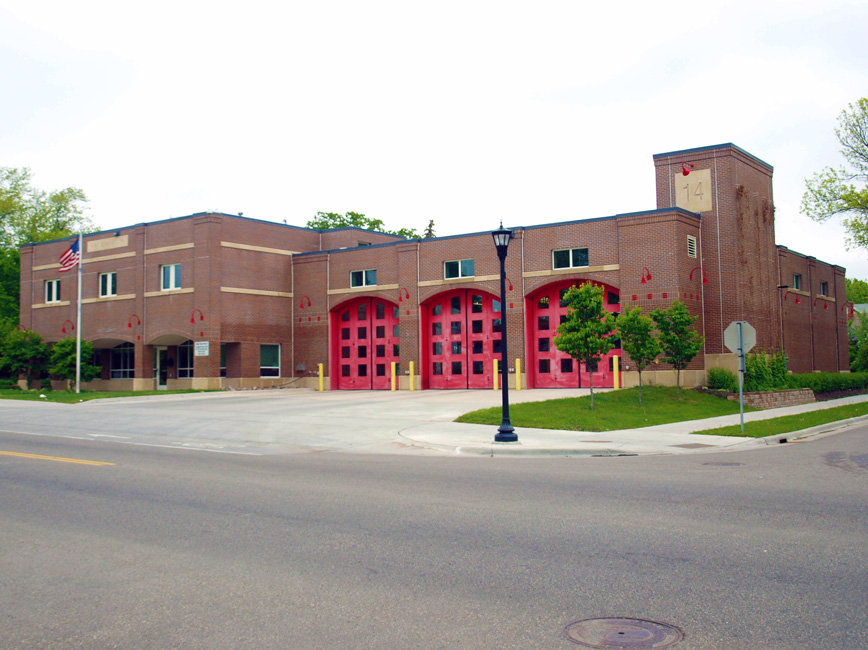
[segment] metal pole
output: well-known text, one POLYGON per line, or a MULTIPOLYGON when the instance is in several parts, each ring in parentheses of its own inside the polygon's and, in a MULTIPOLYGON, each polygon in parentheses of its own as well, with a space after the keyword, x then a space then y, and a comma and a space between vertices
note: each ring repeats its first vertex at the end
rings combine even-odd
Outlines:
POLYGON ((743 346, 742 331, 742 321, 737 322, 738 340, 739 377, 739 396, 741 433, 744 433, 744 410, 743 389, 745 369, 745 362, 743 346))
POLYGON ((494 438, 494 442, 518 442, 518 437, 510 421, 509 413, 508 390, 507 357, 507 335, 505 289, 505 253, 501 256, 498 250, 500 265, 500 292, 501 314, 501 356, 500 365, 502 400, 502 422, 494 438))

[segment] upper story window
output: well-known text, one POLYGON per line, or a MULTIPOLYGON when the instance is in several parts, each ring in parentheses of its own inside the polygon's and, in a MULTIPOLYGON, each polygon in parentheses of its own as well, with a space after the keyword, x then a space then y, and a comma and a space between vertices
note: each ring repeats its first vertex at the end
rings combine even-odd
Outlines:
POLYGON ((353 287, 358 287, 373 286, 377 285, 377 273, 376 269, 368 269, 370 270, 351 271, 350 286, 353 287))
POLYGON ((828 296, 828 282, 825 282, 825 281, 820 283, 820 295, 824 296, 828 296))
POLYGON ((107 272, 99 274, 99 297, 117 296, 117 272, 107 272))
POLYGON ((801 290, 801 275, 799 274, 795 274, 794 272, 792 282, 792 289, 797 290, 801 290))
POLYGON ((589 257, 588 248, 578 248, 576 249, 557 250, 553 251, 553 269, 560 269, 584 267, 589 266, 589 257))
POLYGON ((60 279, 45 280, 45 303, 53 303, 60 302, 60 279))
POLYGON ((449 279, 469 277, 473 277, 475 274, 475 260, 471 259, 465 259, 467 260, 449 261, 444 263, 444 275, 445 279, 449 279))
POLYGON ((357 242, 358 247, 364 247, 371 246, 371 242, 359 241, 357 242))
POLYGON ((689 235, 687 237, 687 253, 689 258, 697 258, 697 241, 695 236, 689 235))
POLYGON ((180 262, 175 264, 161 266, 161 291, 169 290, 181 288, 181 266, 180 262))

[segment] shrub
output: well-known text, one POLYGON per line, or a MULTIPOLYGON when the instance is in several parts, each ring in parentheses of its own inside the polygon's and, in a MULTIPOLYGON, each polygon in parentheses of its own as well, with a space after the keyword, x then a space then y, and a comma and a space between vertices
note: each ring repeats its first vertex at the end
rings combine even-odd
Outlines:
POLYGON ((738 390, 738 383, 736 375, 732 372, 723 368, 709 368, 707 375, 708 375, 707 382, 708 388, 715 390, 726 390, 730 392, 734 392, 738 390))
POLYGON ((789 375, 787 382, 789 388, 810 388, 816 393, 863 389, 868 388, 868 372, 858 373, 817 373, 795 374, 789 375))
POLYGON ((787 377, 787 358, 783 351, 779 351, 770 355, 762 351, 746 355, 745 364, 744 391, 770 391, 788 388, 787 377))

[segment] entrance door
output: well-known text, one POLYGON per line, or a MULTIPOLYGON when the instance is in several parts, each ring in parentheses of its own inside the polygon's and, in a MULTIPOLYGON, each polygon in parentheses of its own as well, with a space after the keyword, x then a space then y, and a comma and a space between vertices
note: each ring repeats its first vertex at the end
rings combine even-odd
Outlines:
POLYGON ((500 302, 490 294, 474 290, 460 289, 435 296, 425 304, 425 346, 428 387, 432 389, 462 389, 493 388, 493 360, 501 355, 501 337, 502 323, 500 302))
MULTIPOLYGON (((554 341, 558 325, 566 320, 568 309, 563 297, 570 288, 583 281, 572 280, 547 286, 533 295, 530 301, 531 317, 531 348, 534 358, 534 388, 562 388, 589 387, 592 372, 594 387, 613 387, 614 381, 612 356, 621 356, 620 341, 616 340, 616 347, 601 358, 599 362, 590 368, 583 364, 579 363, 568 354, 557 349, 554 341)), ((620 312, 619 294, 616 289, 604 285, 604 309, 614 313, 620 312)))
POLYGON ((164 346, 158 346, 154 348, 154 375, 156 379, 156 386, 157 390, 163 390, 167 389, 168 370, 168 348, 164 346))
POLYGON ((397 306, 383 299, 365 297, 340 306, 336 312, 337 356, 338 378, 337 389, 362 389, 387 390, 391 388, 391 362, 398 362, 400 356, 399 313, 397 306))

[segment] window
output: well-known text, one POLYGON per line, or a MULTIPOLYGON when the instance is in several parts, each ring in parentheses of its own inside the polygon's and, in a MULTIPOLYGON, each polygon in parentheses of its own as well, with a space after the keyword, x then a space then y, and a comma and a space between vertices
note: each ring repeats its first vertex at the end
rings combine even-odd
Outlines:
POLYGON ((792 287, 795 290, 801 290, 801 275, 799 274, 793 274, 792 287))
POLYGON ((828 296, 828 282, 821 282, 820 285, 820 295, 824 296, 828 296))
POLYGON ((350 286, 355 287, 373 286, 377 285, 377 273, 376 269, 368 269, 370 270, 351 271, 350 286))
POLYGON ((688 257, 693 258, 697 258, 697 244, 696 237, 688 234, 687 239, 687 251, 688 257))
POLYGON ((553 252, 553 269, 558 269, 584 267, 589 266, 589 257, 588 248, 576 248, 578 249, 557 250, 553 252))
POLYGON ((108 272, 99 274, 99 297, 117 296, 117 272, 108 272))
POLYGON ((110 379, 125 379, 134 377, 135 357, 134 345, 128 342, 119 345, 111 350, 110 363, 110 379))
POLYGON ((280 377, 280 344, 260 344, 260 377, 280 377))
POLYGON ((178 346, 178 378, 192 378, 194 375, 193 365, 194 366, 193 356, 194 348, 192 340, 188 340, 178 346))
POLYGON ((220 343, 220 376, 225 378, 227 375, 226 367, 227 367, 226 361, 227 357, 227 352, 226 343, 220 343))
POLYGON ((177 289, 181 288, 181 263, 166 265, 161 266, 161 289, 162 291, 177 289))
POLYGON ((444 275, 445 279, 450 279, 468 277, 473 277, 475 274, 475 262, 472 258, 467 260, 449 261, 444 263, 444 275))
POLYGON ((53 303, 60 302, 60 282, 59 278, 54 280, 49 280, 45 281, 45 303, 53 303))

